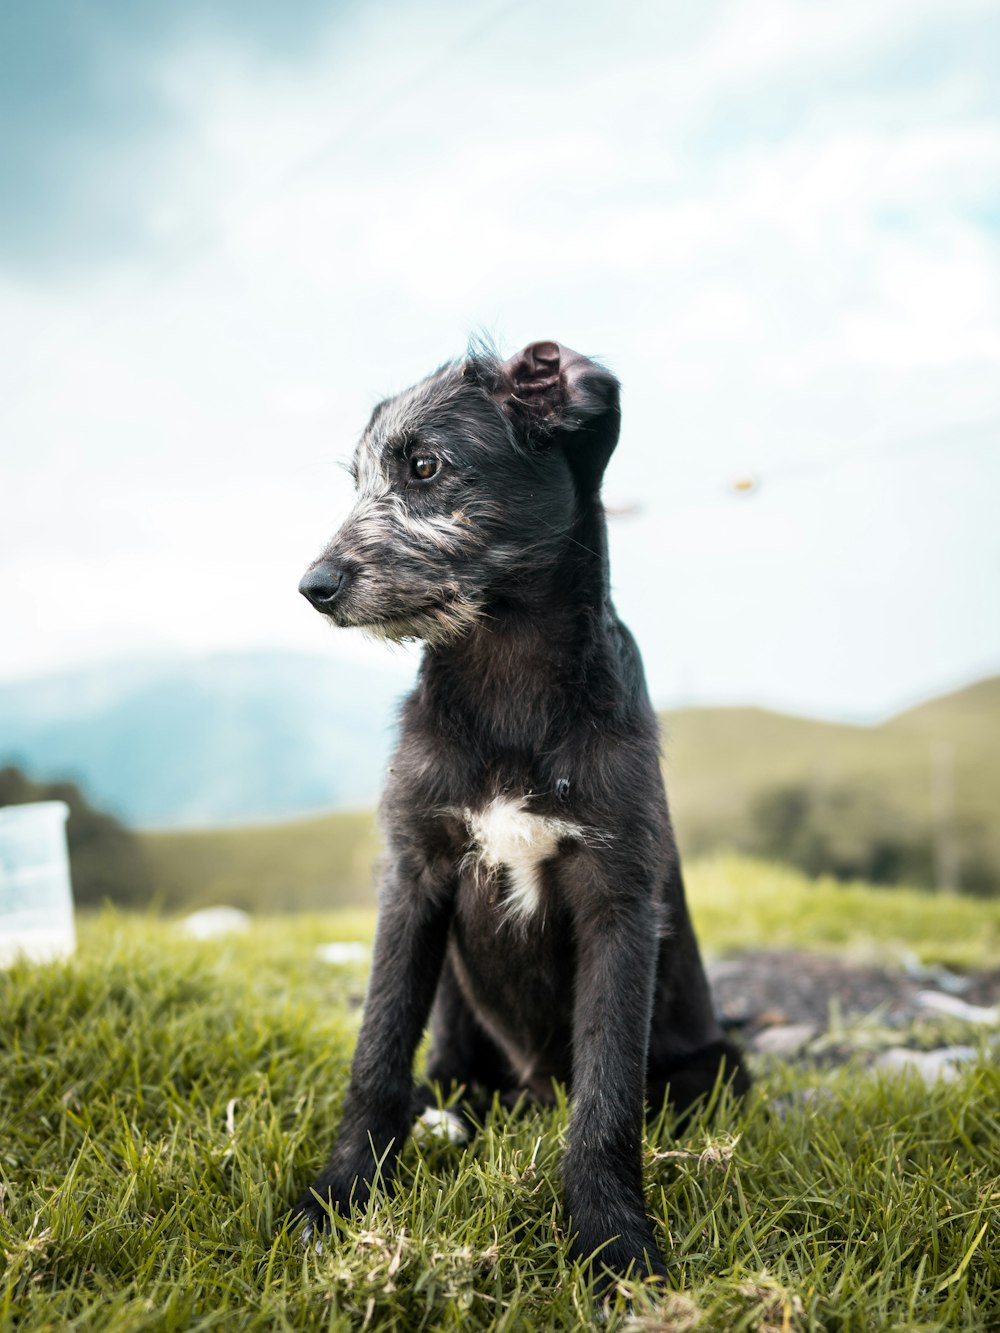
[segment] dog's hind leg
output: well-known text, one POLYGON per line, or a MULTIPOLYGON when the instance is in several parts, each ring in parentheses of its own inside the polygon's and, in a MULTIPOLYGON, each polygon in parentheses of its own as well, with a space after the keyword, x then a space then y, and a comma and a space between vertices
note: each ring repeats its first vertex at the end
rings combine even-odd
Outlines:
POLYGON ((715 1015, 710 991, 685 902, 679 868, 668 888, 670 903, 668 949, 660 949, 648 1056, 646 1100, 650 1114, 657 1115, 666 1101, 680 1118, 676 1128, 681 1131, 699 1099, 709 1097, 720 1078, 729 1084, 733 1093, 740 1096, 750 1089, 750 1079, 737 1046, 726 1040, 715 1015))
POLYGON ((735 1096, 743 1096, 750 1088, 750 1080, 737 1047, 726 1039, 720 1039, 690 1053, 677 1057, 675 1061, 662 1062, 649 1071, 646 1096, 649 1114, 657 1116, 666 1101, 677 1118, 673 1132, 682 1133, 699 1101, 709 1098, 718 1082, 727 1085, 735 1096))
POLYGON ((416 1089, 415 1115, 421 1121, 449 1138, 467 1137, 470 1129, 482 1123, 497 1094, 503 1104, 512 1107, 521 1095, 514 1073, 502 1050, 477 1019, 461 990, 450 962, 446 957, 441 973, 431 1019, 432 1040, 427 1062, 426 1081, 416 1089), (447 1098, 457 1089, 461 1094, 454 1111, 444 1112, 451 1120, 442 1121, 438 1097, 447 1098))

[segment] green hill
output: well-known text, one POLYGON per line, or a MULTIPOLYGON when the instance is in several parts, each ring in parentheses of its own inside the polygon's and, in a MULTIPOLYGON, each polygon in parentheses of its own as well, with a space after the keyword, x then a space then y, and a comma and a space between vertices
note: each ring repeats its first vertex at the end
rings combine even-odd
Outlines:
MULTIPOLYGON (((753 847, 755 836, 753 806, 766 794, 797 787, 811 793, 856 794, 850 806, 841 801, 845 822, 859 822, 860 811, 867 809, 871 825, 892 823, 916 844, 926 843, 932 852, 953 847, 959 862, 959 879, 969 885, 974 873, 981 892, 1000 882, 1000 677, 994 677, 921 705, 874 726, 838 725, 746 708, 689 709, 663 714, 665 765, 670 796, 682 849, 692 852, 726 846, 753 847)), ((761 848, 774 855, 779 848, 761 848)))
POLYGON ((351 812, 280 824, 203 831, 146 833, 141 835, 150 860, 158 899, 168 909, 190 908, 222 903, 253 911, 297 911, 372 904, 379 847, 373 814, 351 812))
MULTIPOLYGON (((792 846, 760 847, 759 804, 765 799, 790 790, 812 794, 812 822, 832 824, 834 841, 853 847, 875 836, 896 837, 926 849, 927 865, 917 859, 904 878, 934 882, 933 859, 942 838, 957 853, 960 883, 984 893, 997 892, 1000 880, 1000 681, 998 676, 929 702, 874 726, 837 725, 750 708, 686 709, 663 714, 665 769, 679 839, 686 854, 728 847, 760 851, 794 861, 792 846)), ((144 835, 161 901, 167 908, 221 901, 250 909, 291 910, 371 903, 378 846, 372 815, 351 813, 267 826, 144 835)))

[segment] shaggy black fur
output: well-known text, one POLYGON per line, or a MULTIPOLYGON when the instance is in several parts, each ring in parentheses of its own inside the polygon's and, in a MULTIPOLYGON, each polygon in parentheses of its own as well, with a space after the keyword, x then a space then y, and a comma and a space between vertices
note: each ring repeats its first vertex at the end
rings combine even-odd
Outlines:
POLYGON ((404 705, 401 737, 381 809, 387 853, 372 971, 340 1132, 329 1163, 296 1207, 311 1228, 325 1223, 324 1202, 342 1210, 367 1199, 376 1158, 388 1176, 415 1114, 412 1056, 430 1017, 433 1036, 427 1074, 446 1094, 457 1085, 471 1098, 523 1091, 549 1101, 555 1079, 572 1090, 572 1114, 563 1180, 576 1253, 611 1271, 666 1272, 643 1202, 641 1152, 644 1101, 659 1107, 667 1094, 682 1111, 711 1090, 721 1071, 741 1093, 749 1085, 742 1063, 716 1022, 688 911, 661 776, 658 732, 636 645, 612 607, 600 484, 620 431, 619 384, 606 369, 558 344, 545 341, 504 362, 480 348, 376 409, 354 456, 359 497, 353 513, 301 582, 302 593, 337 624, 359 625, 389 638, 419 637, 427 643, 417 686, 404 705))

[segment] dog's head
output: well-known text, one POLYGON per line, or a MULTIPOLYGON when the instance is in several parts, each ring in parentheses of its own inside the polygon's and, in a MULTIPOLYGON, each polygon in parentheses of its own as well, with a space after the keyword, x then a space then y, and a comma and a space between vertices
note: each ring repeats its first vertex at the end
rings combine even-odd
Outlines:
POLYGON ((556 566, 584 511, 596 511, 602 474, 618 439, 620 419, 618 380, 596 363, 554 342, 539 342, 503 362, 489 350, 475 347, 463 361, 446 365, 420 383, 376 407, 356 449, 352 466, 358 497, 352 513, 300 582, 300 591, 336 624, 360 627, 388 639, 418 638, 437 644, 461 635, 484 614, 494 615, 556 566))

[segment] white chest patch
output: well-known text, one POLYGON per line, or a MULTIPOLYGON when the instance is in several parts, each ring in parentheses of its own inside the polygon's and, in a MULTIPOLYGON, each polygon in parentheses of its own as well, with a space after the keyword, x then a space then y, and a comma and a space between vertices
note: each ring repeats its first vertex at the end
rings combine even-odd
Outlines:
POLYGON ((578 825, 549 816, 533 814, 526 807, 524 798, 497 797, 480 811, 464 810, 462 814, 468 828, 473 845, 472 855, 486 870, 495 873, 504 868, 508 878, 506 909, 511 916, 525 921, 538 909, 540 902, 539 870, 542 863, 555 855, 561 840, 569 838, 583 840, 584 830, 578 825))

